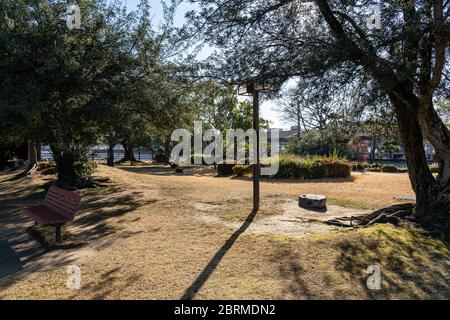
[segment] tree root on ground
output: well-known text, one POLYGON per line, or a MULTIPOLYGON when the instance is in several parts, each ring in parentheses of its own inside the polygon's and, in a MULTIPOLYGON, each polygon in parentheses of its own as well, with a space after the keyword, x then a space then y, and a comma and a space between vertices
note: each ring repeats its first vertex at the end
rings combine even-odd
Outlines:
POLYGON ((372 226, 376 224, 390 223, 395 225, 412 226, 419 228, 425 234, 446 241, 450 241, 450 222, 447 215, 434 215, 430 221, 425 221, 414 216, 414 203, 404 203, 380 209, 368 214, 359 216, 344 217, 323 221, 325 224, 342 227, 364 228, 372 226))
POLYGON ((326 224, 338 226, 343 227, 367 227, 373 225, 377 223, 387 223, 398 224, 401 219, 413 220, 412 214, 414 205, 411 203, 406 203, 404 204, 395 205, 385 208, 381 209, 365 215, 359 216, 355 216, 338 218, 325 221, 326 224))

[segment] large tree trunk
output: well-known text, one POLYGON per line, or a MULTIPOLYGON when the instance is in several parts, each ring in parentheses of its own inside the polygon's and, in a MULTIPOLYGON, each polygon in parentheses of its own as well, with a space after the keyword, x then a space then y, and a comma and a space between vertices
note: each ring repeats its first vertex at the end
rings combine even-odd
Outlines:
POLYGON ((130 161, 131 165, 134 162, 136 162, 136 157, 135 159, 134 151, 132 146, 125 142, 123 142, 122 145, 124 149, 124 157, 122 161, 130 161))
POLYGON ((42 161, 42 155, 41 144, 42 143, 38 142, 36 143, 37 159, 38 163, 40 161, 42 161))
POLYGON ((423 142, 423 136, 419 126, 418 115, 418 108, 407 105, 391 93, 390 97, 391 101, 395 107, 396 114, 398 122, 400 134, 405 151, 406 160, 408 168, 408 172, 412 187, 416 194, 416 202, 415 215, 419 218, 427 219, 432 213, 433 207, 437 200, 439 187, 436 181, 432 175, 427 163, 425 153, 423 142))
POLYGON ((27 164, 25 169, 24 174, 32 174, 37 168, 37 154, 36 145, 34 141, 28 138, 27 143, 27 164))
POLYGON ((300 131, 301 123, 300 108, 298 108, 297 111, 297 130, 298 128, 297 137, 299 139, 301 139, 301 133, 300 131))
POLYGON ((114 167, 114 145, 109 145, 108 149, 107 164, 108 166, 113 167, 114 167))
POLYGON ((75 155, 71 152, 64 152, 55 146, 51 146, 53 157, 56 164, 58 175, 58 184, 65 188, 71 188, 77 185, 80 181, 75 169, 75 155))
POLYGON ((445 187, 450 185, 450 132, 445 125, 435 110, 432 103, 432 99, 430 98, 426 101, 422 101, 419 111, 419 122, 424 136, 434 147, 436 154, 440 161, 440 167, 439 174, 437 179, 441 186, 445 188, 445 187))
POLYGON ((27 158, 28 162, 28 166, 31 168, 37 164, 37 155, 36 146, 33 140, 29 139, 28 138, 27 144, 28 150, 28 154, 27 158))

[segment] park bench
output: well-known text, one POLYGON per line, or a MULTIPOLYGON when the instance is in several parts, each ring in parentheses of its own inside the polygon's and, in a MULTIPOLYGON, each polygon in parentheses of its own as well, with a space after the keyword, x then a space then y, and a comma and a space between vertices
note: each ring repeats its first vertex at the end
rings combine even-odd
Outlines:
POLYGON ((69 221, 73 220, 75 214, 78 209, 81 199, 81 197, 75 193, 67 191, 55 186, 51 186, 49 189, 45 198, 40 204, 28 207, 24 207, 23 211, 34 221, 36 225, 51 225, 55 227, 55 236, 56 242, 59 242, 61 238, 61 226, 69 221))

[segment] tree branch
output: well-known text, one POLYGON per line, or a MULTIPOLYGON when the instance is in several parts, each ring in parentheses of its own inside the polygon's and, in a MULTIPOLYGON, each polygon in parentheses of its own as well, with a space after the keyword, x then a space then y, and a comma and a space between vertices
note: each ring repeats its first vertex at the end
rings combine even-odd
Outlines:
POLYGON ((446 45, 445 36, 445 26, 443 14, 443 0, 434 0, 433 4, 434 26, 434 32, 435 54, 435 60, 433 73, 428 90, 427 95, 432 95, 441 82, 443 68, 445 64, 445 49, 446 45))

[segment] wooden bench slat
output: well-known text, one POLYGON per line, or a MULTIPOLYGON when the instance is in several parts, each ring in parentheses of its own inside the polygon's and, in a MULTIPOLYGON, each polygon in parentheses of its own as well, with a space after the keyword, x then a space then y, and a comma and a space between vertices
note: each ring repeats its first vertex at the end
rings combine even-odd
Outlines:
POLYGON ((62 216, 55 212, 43 206, 39 205, 40 206, 29 207, 31 208, 25 208, 24 210, 31 219, 35 221, 39 224, 45 225, 48 224, 61 224, 67 222, 67 218, 63 216, 62 216))
POLYGON ((48 209, 58 213, 59 214, 63 217, 67 219, 72 219, 75 213, 75 211, 67 211, 59 206, 50 203, 44 202, 43 205, 44 207, 48 208, 48 209))
POLYGON ((67 203, 69 205, 78 205, 80 201, 77 199, 69 198, 63 195, 52 192, 49 192, 46 197, 48 197, 62 201, 65 203, 67 203))
POLYGON ((49 196, 43 201, 46 203, 51 204, 55 204, 55 205, 60 207, 66 211, 70 212, 75 211, 78 209, 78 204, 70 204, 63 202, 65 201, 51 196, 49 196))
POLYGON ((73 219, 75 214, 78 209, 81 198, 82 197, 78 195, 55 186, 51 186, 44 200, 41 205, 27 208, 24 210, 32 219, 41 224, 57 223, 64 223, 73 219))
POLYGON ((73 220, 75 214, 78 209, 82 197, 76 194, 51 185, 44 200, 40 205, 24 208, 23 211, 34 221, 38 224, 47 225, 55 225, 56 242, 59 242, 61 237, 61 225, 69 221, 73 220))
POLYGON ((53 185, 49 188, 49 192, 62 195, 70 199, 72 199, 79 202, 81 200, 81 196, 77 194, 60 188, 53 185))
POLYGON ((79 198, 67 197, 66 195, 57 193, 50 191, 49 190, 48 195, 52 196, 56 198, 64 199, 65 200, 69 203, 79 203, 79 198))

